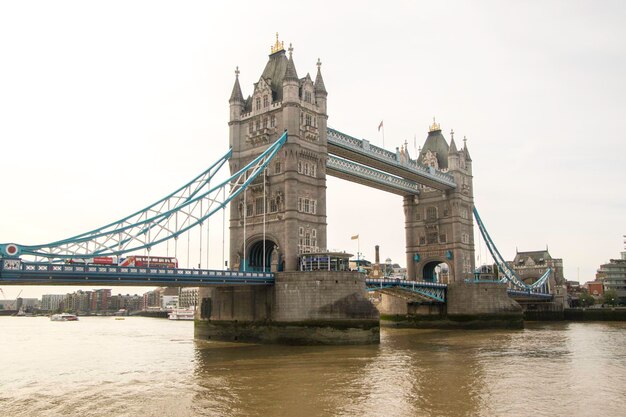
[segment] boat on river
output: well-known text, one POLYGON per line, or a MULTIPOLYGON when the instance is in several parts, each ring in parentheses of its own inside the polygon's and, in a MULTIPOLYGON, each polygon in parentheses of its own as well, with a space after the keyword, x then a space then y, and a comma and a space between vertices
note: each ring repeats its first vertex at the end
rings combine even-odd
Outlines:
POLYGON ((168 318, 171 320, 194 320, 195 313, 195 309, 184 309, 180 308, 178 309, 174 309, 170 312, 168 314, 168 318))
POLYGON ((50 316, 50 320, 53 321, 76 321, 79 319, 76 315, 68 313, 61 313, 59 314, 54 314, 50 316))

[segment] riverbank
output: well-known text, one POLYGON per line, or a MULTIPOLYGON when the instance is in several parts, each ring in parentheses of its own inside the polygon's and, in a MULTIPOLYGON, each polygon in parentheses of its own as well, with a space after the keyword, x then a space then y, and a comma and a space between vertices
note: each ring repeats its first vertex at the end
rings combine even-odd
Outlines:
POLYGON ((542 311, 530 310, 524 311, 524 320, 527 321, 626 321, 626 308, 622 307, 614 308, 571 308, 560 311, 542 311))
POLYGON ((130 315, 131 316, 152 317, 150 318, 168 318, 168 311, 138 311, 134 312, 131 312, 130 315))

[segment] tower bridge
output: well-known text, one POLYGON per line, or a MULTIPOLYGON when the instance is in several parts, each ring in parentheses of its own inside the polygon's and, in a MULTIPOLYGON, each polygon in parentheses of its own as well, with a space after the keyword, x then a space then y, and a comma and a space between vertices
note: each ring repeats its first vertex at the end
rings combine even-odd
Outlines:
MULTIPOLYGON (((327 126, 327 93, 319 59, 315 78, 298 76, 291 46, 286 51, 277 38, 266 65, 248 97, 244 98, 237 68, 229 105, 229 151, 198 177, 152 205, 118 221, 71 238, 40 245, 1 244, 0 284, 159 285, 199 286, 202 305, 196 320, 196 336, 204 338, 325 343, 366 343, 378 341, 378 312, 367 299, 366 288, 394 298, 404 291, 419 295, 406 298, 414 300, 425 298, 440 306, 438 315, 509 314, 517 321, 520 316, 519 306, 506 295, 507 287, 518 297, 550 298, 547 280, 550 272, 530 286, 517 278, 497 251, 474 206, 472 162, 466 142, 458 148, 452 131, 449 143, 434 120, 422 149, 414 160, 404 147, 390 151, 327 126), (301 255, 327 251, 326 179, 327 174, 401 196, 405 225, 407 280, 367 279, 357 272, 341 271, 299 272, 301 255), (229 208, 229 270, 146 268, 126 268, 119 266, 67 265, 67 260, 147 252, 171 242, 176 249, 179 236, 202 226, 213 216, 229 208), (503 275, 500 283, 484 283, 480 294, 474 281, 474 217, 503 275), (447 282, 436 282, 435 267, 446 263, 449 272, 447 282), (228 163, 230 178, 217 182, 215 174, 228 163)), ((407 314, 406 300, 399 303, 401 313, 407 314)))

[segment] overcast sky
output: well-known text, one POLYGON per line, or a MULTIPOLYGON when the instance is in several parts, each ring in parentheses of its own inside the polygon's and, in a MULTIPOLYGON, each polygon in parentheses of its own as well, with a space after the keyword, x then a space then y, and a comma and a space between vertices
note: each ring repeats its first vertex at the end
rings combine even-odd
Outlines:
MULTIPOLYGON (((386 147, 392 149, 407 141, 412 155, 414 139, 422 145, 434 115, 448 140, 452 128, 458 141, 466 135, 474 169, 475 203, 503 257, 513 259, 515 252, 548 248, 553 257, 563 258, 567 280, 592 281, 597 267, 623 250, 622 235, 626 234, 626 3, 619 1, 580 1, 364 2, 170 2, 125 0, 101 2, 69 1, 6 1, 0 3, 0 176, 2 183, 0 214, 0 243, 38 244, 71 236, 116 220, 161 198, 196 175, 226 151, 228 144, 228 101, 238 65, 244 97, 252 93, 252 84, 259 80, 277 31, 282 41, 293 44, 297 75, 315 74, 318 56, 328 92, 329 126, 382 146, 378 125, 384 119, 386 147)), ((359 233, 361 251, 371 260, 377 243, 383 257, 405 265, 403 199, 334 178, 328 178, 328 247, 356 252, 356 242, 349 237, 359 233)), ((211 268, 221 265, 221 220, 213 222, 211 268)), ((78 287, 24 287, 23 297, 74 291, 78 287)), ((486 249, 476 237, 477 264, 486 259, 486 249)), ((20 288, 2 286, 8 297, 15 296, 20 288)), ((118 291, 143 293, 144 289, 129 288, 118 291)))

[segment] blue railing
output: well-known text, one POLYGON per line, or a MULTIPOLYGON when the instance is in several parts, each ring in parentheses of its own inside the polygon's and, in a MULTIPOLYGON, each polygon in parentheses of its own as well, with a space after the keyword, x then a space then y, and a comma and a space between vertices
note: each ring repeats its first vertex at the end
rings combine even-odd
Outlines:
POLYGON ((266 272, 251 272, 198 269, 138 267, 129 267, 105 265, 57 264, 33 262, 24 262, 16 258, 4 258, 0 265, 0 285, 16 284, 55 285, 121 285, 144 286, 158 286, 162 285, 177 286, 241 285, 266 285, 274 283, 274 274, 266 272))
POLYGON ((368 291, 375 291, 387 288, 401 288, 409 291, 414 292, 434 301, 442 303, 446 303, 446 296, 447 284, 431 282, 413 281, 409 281, 401 279, 385 278, 380 279, 366 279, 366 286, 368 291))

